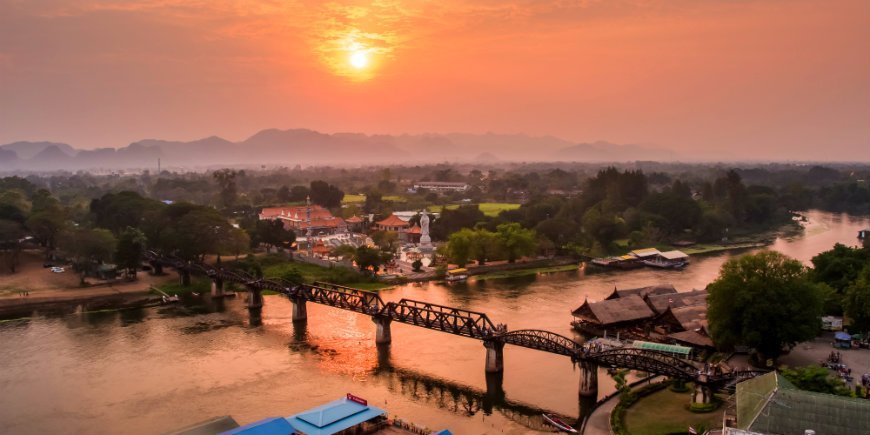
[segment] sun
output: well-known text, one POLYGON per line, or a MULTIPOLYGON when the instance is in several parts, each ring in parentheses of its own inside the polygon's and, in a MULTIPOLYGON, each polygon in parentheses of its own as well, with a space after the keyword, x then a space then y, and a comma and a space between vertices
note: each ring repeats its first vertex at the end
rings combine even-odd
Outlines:
POLYGON ((356 69, 363 69, 368 65, 369 61, 368 54, 364 51, 359 50, 351 53, 349 57, 349 62, 352 67, 356 69))

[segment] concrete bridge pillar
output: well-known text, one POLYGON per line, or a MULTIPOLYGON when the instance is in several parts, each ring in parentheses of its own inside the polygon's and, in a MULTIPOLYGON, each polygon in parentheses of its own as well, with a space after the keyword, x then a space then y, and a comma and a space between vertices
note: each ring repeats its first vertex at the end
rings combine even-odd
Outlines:
POLYGON ((262 317, 263 297, 260 289, 256 288, 249 288, 247 303, 247 307, 249 312, 250 325, 254 326, 258 326, 262 324, 262 317))
POLYGON ((484 340, 484 346, 486 349, 486 354, 485 371, 488 373, 499 373, 504 371, 504 360, 503 351, 505 344, 503 341, 494 339, 484 340))
POLYGON ((291 297, 292 307, 292 321, 295 322, 303 321, 307 320, 307 301, 305 298, 297 297, 291 297))
POLYGON ((224 283, 222 279, 218 278, 213 278, 211 285, 211 296, 214 298, 219 298, 224 296, 224 283))
POLYGON ((376 344, 381 345, 391 344, 391 327, 390 327, 392 320, 390 317, 374 316, 373 315, 372 320, 377 326, 376 335, 376 344))
POLYGON ((597 397, 598 393, 598 365, 590 361, 580 361, 580 369, 579 392, 579 396, 588 396, 597 397))

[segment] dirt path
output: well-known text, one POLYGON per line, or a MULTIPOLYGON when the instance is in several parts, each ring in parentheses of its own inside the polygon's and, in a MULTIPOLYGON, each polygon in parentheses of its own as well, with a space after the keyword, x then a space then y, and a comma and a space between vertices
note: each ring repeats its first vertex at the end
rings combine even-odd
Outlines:
POLYGON ((112 283, 91 279, 87 279, 92 286, 82 288, 79 284, 80 276, 69 269, 62 273, 53 273, 47 268, 43 267, 43 258, 40 251, 27 251, 22 253, 21 265, 15 274, 4 273, 0 275, 0 306, 21 305, 44 302, 61 302, 67 300, 86 299, 104 296, 110 296, 128 294, 143 294, 148 292, 150 287, 173 281, 178 279, 174 273, 161 276, 152 276, 145 272, 138 272, 137 281, 130 282, 121 280, 112 283), (23 296, 20 292, 28 292, 28 296, 23 296))

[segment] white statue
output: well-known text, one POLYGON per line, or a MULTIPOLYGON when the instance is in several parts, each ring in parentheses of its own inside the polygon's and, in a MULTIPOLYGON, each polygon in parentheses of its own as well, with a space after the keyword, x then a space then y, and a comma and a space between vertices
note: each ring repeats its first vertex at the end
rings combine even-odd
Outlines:
POLYGON ((431 238, 429 234, 429 226, 430 220, 425 210, 421 212, 422 215, 420 220, 421 232, 420 245, 426 247, 431 246, 431 238))

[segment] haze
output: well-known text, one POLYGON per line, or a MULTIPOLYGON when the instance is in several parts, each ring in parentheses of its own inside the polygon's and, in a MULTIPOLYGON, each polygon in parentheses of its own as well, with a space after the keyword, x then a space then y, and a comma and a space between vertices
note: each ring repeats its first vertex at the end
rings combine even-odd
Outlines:
POLYGON ((553 135, 571 143, 601 141, 662 147, 685 159, 774 160, 870 160, 870 2, 863 0, 743 0, 431 1, 321 2, 317 1, 183 0, 0 0, 0 143, 28 140, 66 142, 78 148, 119 147, 147 138, 187 141, 217 135, 237 143, 265 128, 307 128, 329 133, 346 131, 373 134, 487 132, 553 135))

